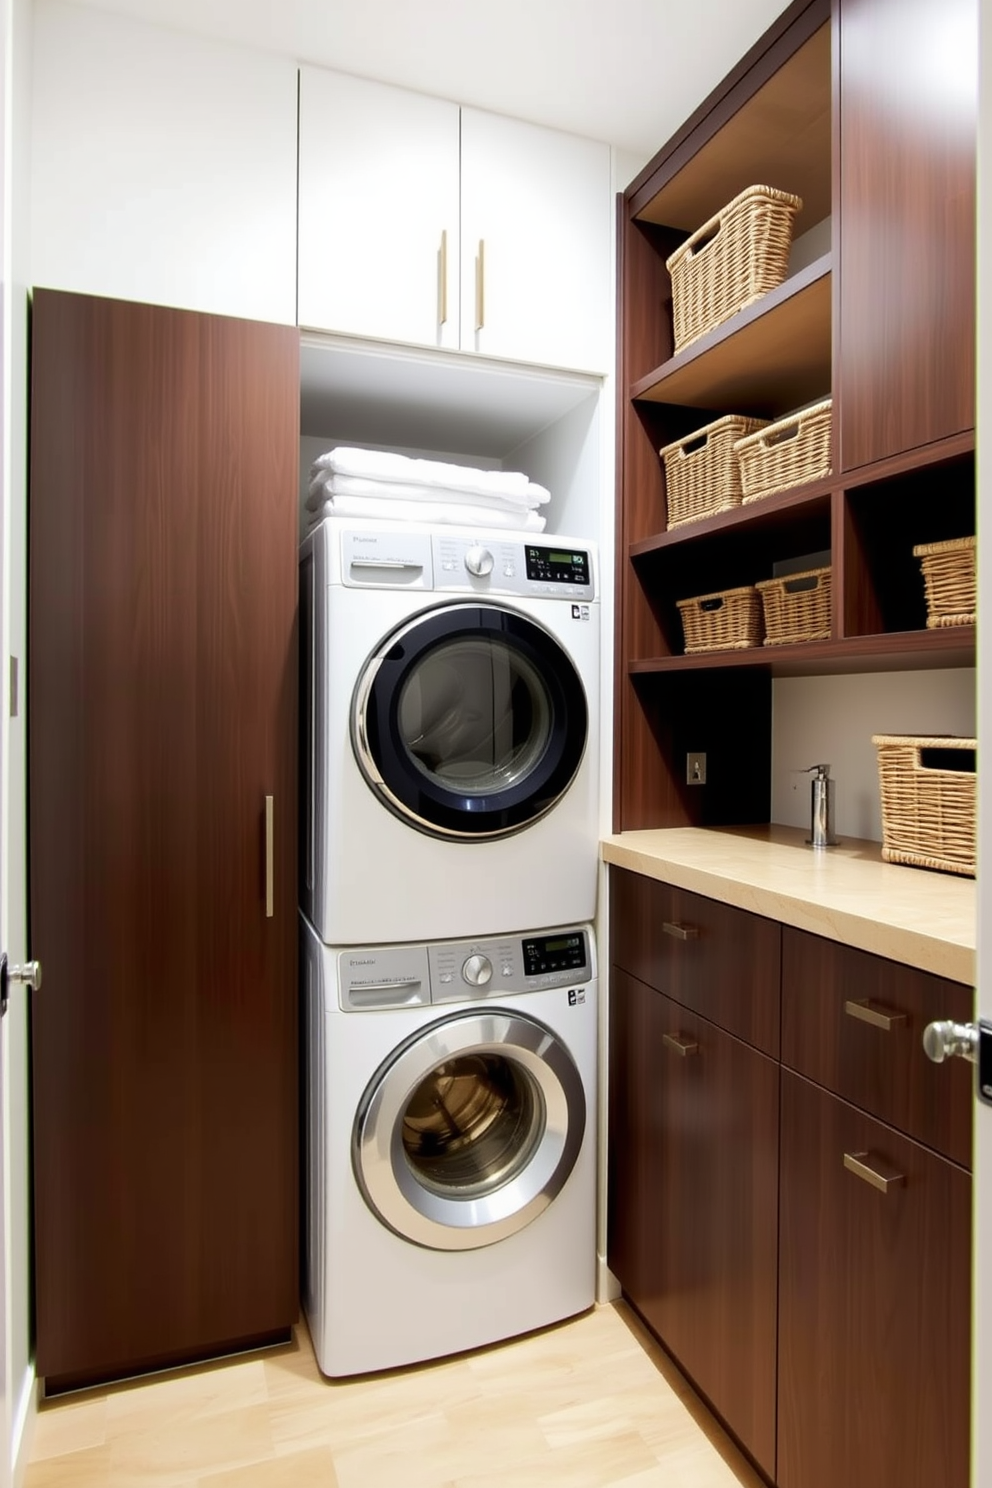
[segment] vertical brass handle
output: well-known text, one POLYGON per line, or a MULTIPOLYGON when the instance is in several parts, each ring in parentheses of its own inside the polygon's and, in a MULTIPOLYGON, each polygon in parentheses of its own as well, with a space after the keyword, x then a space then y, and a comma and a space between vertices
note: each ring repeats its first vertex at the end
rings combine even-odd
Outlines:
POLYGON ((905 1175, 877 1158, 872 1158, 867 1151, 852 1153, 845 1153, 843 1159, 845 1169, 868 1183, 882 1193, 887 1194, 893 1189, 905 1184, 905 1175))
POLYGON ((907 1015, 902 1012, 890 1010, 868 999, 858 1001, 846 1000, 845 1011, 847 1015, 865 1022, 886 1032, 892 1031, 896 1027, 907 1024, 907 1015))
POLYGON ((266 917, 271 918, 274 914, 274 797, 268 794, 265 798, 265 911, 266 917))
POLYGON ((674 922, 662 922, 662 932, 669 936, 683 941, 698 938, 699 934, 698 926, 686 925, 674 922))
POLYGON ((476 260, 476 331, 480 330, 484 327, 485 317, 485 247, 484 240, 480 238, 476 260))
POLYGON ((448 317, 447 288, 447 231, 442 229, 438 259, 438 323, 440 327, 446 324, 448 317))
POLYGON ((684 1058, 698 1053, 698 1043, 678 1035, 670 1035, 666 1033, 662 1035, 662 1042, 671 1050, 684 1058))

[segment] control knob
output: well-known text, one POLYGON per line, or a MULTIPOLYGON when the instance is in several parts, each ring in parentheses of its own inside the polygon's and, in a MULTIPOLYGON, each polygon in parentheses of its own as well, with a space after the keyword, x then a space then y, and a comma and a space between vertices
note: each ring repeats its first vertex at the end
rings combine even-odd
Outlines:
POLYGON ((467 550, 464 560, 466 569, 473 575, 481 577, 489 575, 492 571, 494 566, 494 559, 492 553, 480 545, 475 545, 467 550))
POLYGON ((462 971, 464 980, 471 985, 478 987, 485 986, 491 979, 493 972, 493 967, 489 958, 481 954, 473 954, 468 957, 463 966, 462 971))

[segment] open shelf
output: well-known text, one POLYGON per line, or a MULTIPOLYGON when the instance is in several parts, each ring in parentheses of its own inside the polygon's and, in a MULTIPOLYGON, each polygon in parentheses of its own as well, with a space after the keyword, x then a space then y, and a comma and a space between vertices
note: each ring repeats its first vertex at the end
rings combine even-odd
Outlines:
POLYGON ((798 195, 803 199, 803 223, 816 223, 831 212, 831 49, 829 24, 822 24, 804 44, 778 68, 684 164, 676 150, 665 172, 656 172, 632 198, 632 215, 639 220, 692 231, 750 184, 769 184, 798 195))
POLYGON ((806 676, 975 666, 975 627, 964 626, 839 639, 781 646, 667 656, 629 661, 627 669, 630 676, 704 671, 758 669, 776 677, 806 676))
POLYGON ((707 541, 745 528, 749 533, 763 533, 795 527, 797 519, 808 517, 828 519, 831 494, 836 482, 830 477, 817 482, 789 489, 750 504, 738 506, 698 520, 681 524, 631 544, 628 550, 629 557, 634 560, 669 548, 707 541))
POLYGON ((783 414, 830 392, 831 380, 831 256, 826 254, 633 384, 629 391, 632 398, 713 410, 783 414))

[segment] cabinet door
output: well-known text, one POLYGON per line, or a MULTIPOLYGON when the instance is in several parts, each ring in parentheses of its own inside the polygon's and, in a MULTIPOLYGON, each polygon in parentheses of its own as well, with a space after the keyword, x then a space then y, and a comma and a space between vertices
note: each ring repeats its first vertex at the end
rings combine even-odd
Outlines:
POLYGON ((459 108, 456 104, 372 82, 305 66, 300 73, 299 173, 299 324, 307 327, 425 345, 458 347, 459 108))
POLYGON ((42 0, 34 7, 31 193, 31 283, 58 288, 285 323, 295 322, 297 69, 286 59, 146 25, 89 7, 42 0))
POLYGON ((605 372, 612 368, 614 356, 611 255, 612 213, 609 146, 574 136, 467 108, 462 110, 462 164, 461 345, 465 349, 527 362, 605 372))
POLYGON ((758 1463, 772 1476, 775 1464, 775 1410, 779 1065, 614 967, 610 987, 610 1089, 609 1264, 633 1304, 758 1463))
POLYGON ((192 1357, 287 1330, 297 1317, 296 746, 296 518, 298 427, 298 336, 295 329, 38 290, 33 315, 30 535, 30 889, 32 950, 44 963, 46 996, 32 1007, 37 1368, 51 1381, 80 1382, 192 1357), (271 874, 266 874, 266 796, 274 797, 271 874))
POLYGON ((790 1072, 782 1072, 782 1126, 778 1472, 779 1488, 934 1488, 967 1488, 969 1473, 970 1176, 964 1171, 790 1072), (845 1165, 846 1157, 891 1179, 885 1193, 845 1165))
POLYGON ((844 0, 840 7, 840 263, 838 373, 841 469, 848 470, 934 441, 974 426, 974 250, 978 0, 844 0))

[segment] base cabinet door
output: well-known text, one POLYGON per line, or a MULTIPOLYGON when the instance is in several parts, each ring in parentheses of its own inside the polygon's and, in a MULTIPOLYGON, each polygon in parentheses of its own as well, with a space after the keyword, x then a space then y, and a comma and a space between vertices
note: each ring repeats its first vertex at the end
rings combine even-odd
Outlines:
POLYGON ((969 1480, 970 1221, 972 1184, 968 1172, 789 1071, 782 1073, 781 1260, 779 1303, 778 1485, 791 1488, 967 1488, 969 1480))
POLYGON ((611 1155, 608 1259, 627 1296, 754 1459, 771 1477, 774 1473, 779 1064, 614 967, 611 982, 611 1155))
POLYGON ((38 290, 33 311, 29 718, 31 950, 43 962, 45 992, 32 1005, 34 1207, 37 1369, 51 1389, 136 1372, 287 1333, 297 1316, 296 727, 296 522, 298 438, 298 335, 294 328, 38 290))

